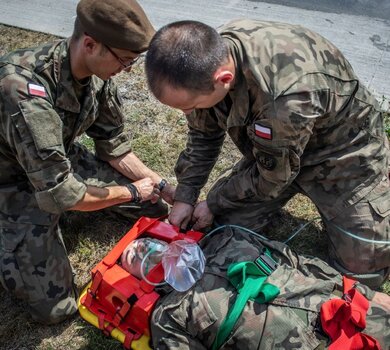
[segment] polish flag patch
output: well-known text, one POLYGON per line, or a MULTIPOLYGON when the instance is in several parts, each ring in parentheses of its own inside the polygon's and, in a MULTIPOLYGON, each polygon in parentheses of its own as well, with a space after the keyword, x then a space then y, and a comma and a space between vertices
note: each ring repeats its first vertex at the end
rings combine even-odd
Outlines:
POLYGON ((272 138, 272 129, 258 124, 255 124, 255 132, 256 136, 257 136, 261 138, 271 140, 272 138))
POLYGON ((30 83, 28 85, 28 93, 32 96, 47 97, 46 91, 44 87, 44 86, 39 85, 30 83))

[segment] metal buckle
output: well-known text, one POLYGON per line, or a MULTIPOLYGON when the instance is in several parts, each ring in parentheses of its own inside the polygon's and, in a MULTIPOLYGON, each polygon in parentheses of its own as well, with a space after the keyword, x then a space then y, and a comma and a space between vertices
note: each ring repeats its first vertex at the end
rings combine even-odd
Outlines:
POLYGON ((278 264, 270 255, 269 251, 265 248, 264 248, 259 256, 254 260, 254 264, 264 273, 268 276, 272 274, 273 270, 274 272, 278 266, 278 264))
POLYGON ((344 293, 342 297, 342 299, 346 301, 347 303, 351 303, 352 302, 352 298, 351 297, 348 293, 344 293))

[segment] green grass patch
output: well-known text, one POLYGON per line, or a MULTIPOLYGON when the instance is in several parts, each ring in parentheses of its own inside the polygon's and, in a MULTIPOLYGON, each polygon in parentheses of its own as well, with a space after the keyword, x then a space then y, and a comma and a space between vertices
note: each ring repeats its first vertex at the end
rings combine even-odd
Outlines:
POLYGON ((89 135, 83 134, 78 138, 78 142, 79 142, 83 145, 90 151, 94 153, 95 152, 95 148, 93 139, 88 136, 89 135))
POLYGON ((390 140, 390 112, 386 112, 385 114, 384 112, 384 121, 385 131, 387 135, 387 136, 390 140))

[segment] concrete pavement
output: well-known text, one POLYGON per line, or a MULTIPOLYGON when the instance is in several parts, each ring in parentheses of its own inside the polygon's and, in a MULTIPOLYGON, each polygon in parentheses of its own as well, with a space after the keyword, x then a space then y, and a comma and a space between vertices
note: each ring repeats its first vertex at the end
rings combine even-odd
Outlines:
MULTIPOLYGON (((244 17, 301 24, 321 34, 337 45, 349 60, 360 78, 381 100, 383 96, 390 100, 390 85, 388 81, 390 74, 390 20, 379 18, 378 11, 368 11, 360 16, 348 13, 342 13, 342 9, 335 7, 334 12, 324 12, 332 9, 332 2, 336 1, 335 6, 341 0, 328 0, 326 8, 318 5, 318 10, 292 7, 297 4, 297 0, 285 0, 281 1, 271 0, 267 2, 254 0, 250 1, 242 0, 139 0, 155 27, 158 28, 165 24, 176 20, 187 19, 199 20, 215 27, 220 25, 231 19, 244 17), (270 2, 284 2, 290 6, 278 5, 270 2), (368 17, 376 14, 378 17, 368 17)), ((0 0, 0 23, 61 36, 69 36, 72 31, 77 0, 0 0)), ((370 0, 373 5, 380 5, 381 0, 370 0)), ((387 12, 389 7, 383 6, 383 13, 387 12)))

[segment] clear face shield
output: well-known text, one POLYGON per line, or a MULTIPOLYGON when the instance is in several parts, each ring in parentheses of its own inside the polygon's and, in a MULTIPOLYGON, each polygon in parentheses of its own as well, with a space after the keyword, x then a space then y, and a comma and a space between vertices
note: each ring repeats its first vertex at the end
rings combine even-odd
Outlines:
POLYGON ((164 270, 164 278, 166 282, 176 290, 182 292, 187 290, 193 286, 203 275, 205 266, 205 258, 203 253, 199 246, 195 242, 184 240, 173 241, 169 244, 163 241, 147 237, 135 240, 128 245, 121 256, 121 263, 123 268, 134 276, 156 286, 161 285, 152 282, 147 279, 147 275, 157 264, 162 263, 164 270))

